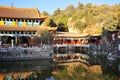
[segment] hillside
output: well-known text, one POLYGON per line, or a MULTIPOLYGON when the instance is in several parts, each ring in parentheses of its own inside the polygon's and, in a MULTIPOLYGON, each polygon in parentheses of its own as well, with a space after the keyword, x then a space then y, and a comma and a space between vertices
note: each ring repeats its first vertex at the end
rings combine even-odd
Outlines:
POLYGON ((72 5, 70 5, 63 10, 62 10, 59 8, 56 9, 53 14, 49 16, 47 20, 43 23, 43 25, 48 26, 54 27, 61 23, 63 23, 65 28, 66 27, 67 27, 69 31, 69 32, 84 33, 91 33, 89 34, 101 33, 103 28, 103 27, 108 30, 112 30, 110 31, 117 30, 115 29, 119 26, 120 28, 120 4, 118 4, 111 6, 105 4, 101 5, 94 5, 90 3, 89 3, 85 5, 81 4, 83 3, 78 2, 78 5, 76 7, 72 5))

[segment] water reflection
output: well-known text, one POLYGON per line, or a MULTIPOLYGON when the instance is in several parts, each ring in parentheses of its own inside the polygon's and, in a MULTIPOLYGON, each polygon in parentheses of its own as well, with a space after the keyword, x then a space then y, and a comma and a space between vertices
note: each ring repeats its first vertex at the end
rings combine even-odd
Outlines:
POLYGON ((15 60, 5 61, 0 61, 0 73, 15 72, 22 72, 26 71, 24 72, 29 71, 44 70, 49 70, 53 68, 53 64, 51 59, 42 59, 40 60, 22 60, 18 61, 20 60, 14 61, 15 60))
POLYGON ((34 80, 38 79, 42 80, 40 79, 45 80, 47 77, 48 79, 51 75, 52 70, 54 66, 52 65, 54 65, 51 59, 41 59, 37 60, 11 60, 7 61, 9 60, 0 61, 0 79, 5 80, 21 79, 30 80, 34 80))

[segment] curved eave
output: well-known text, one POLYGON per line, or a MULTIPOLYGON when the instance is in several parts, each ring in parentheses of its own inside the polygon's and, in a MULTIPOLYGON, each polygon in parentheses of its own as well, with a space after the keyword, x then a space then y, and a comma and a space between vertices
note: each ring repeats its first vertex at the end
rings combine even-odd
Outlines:
POLYGON ((77 38, 82 37, 87 37, 89 35, 87 34, 79 34, 67 32, 62 32, 61 34, 57 33, 59 34, 55 34, 52 36, 59 37, 72 37, 70 38, 74 37, 72 38, 79 37, 77 38))
POLYGON ((20 27, 16 26, 0 26, 0 31, 32 31, 45 30, 51 30, 51 28, 47 27, 49 28, 45 27, 37 26, 38 27, 34 26, 29 27, 31 26, 18 26, 20 27))
POLYGON ((90 36, 101 36, 101 34, 93 34, 90 36))
POLYGON ((47 19, 47 17, 43 17, 33 18, 21 17, 6 17, 0 16, 0 18, 4 18, 15 19, 26 19, 37 20, 42 19, 43 20, 47 19))

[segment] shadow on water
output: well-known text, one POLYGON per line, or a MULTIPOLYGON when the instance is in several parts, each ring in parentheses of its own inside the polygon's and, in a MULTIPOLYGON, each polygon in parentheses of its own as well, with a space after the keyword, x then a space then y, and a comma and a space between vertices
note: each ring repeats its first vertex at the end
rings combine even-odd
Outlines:
MULTIPOLYGON (((3 74, 10 73, 10 75, 4 75, 4 80, 6 80, 6 78, 10 78, 10 80, 12 80, 12 74, 14 74, 14 77, 16 73, 20 73, 17 75, 17 78, 22 79, 29 80, 27 79, 32 80, 36 79, 34 80, 36 80, 40 78, 40 80, 43 79, 41 80, 45 80, 47 78, 53 77, 50 75, 52 75, 51 73, 54 66, 52 65, 54 65, 51 59, 42 59, 40 60, 16 60, 4 61, 0 61, 0 74, 3 74), (29 74, 28 73, 27 77, 23 78, 22 76, 27 72, 33 72, 29 74)), ((14 79, 16 79, 15 76, 14 79)))
POLYGON ((22 72, 26 71, 41 70, 47 70, 52 69, 53 65, 52 61, 50 60, 52 59, 42 59, 40 60, 25 60, 21 61, 23 60, 18 61, 20 60, 14 61, 15 60, 5 61, 0 61, 0 73, 13 72, 22 72))
POLYGON ((101 54, 100 54, 96 56, 90 55, 89 54, 90 58, 89 60, 90 66, 96 65, 100 65, 101 67, 103 76, 109 75, 110 76, 119 78, 120 76, 120 66, 119 68, 120 63, 120 59, 118 58, 117 60, 117 58, 114 60, 109 60, 107 59, 107 55, 103 54, 105 55, 101 54))
POLYGON ((116 60, 114 61, 106 61, 102 66, 101 64, 103 75, 108 75, 108 74, 112 76, 120 77, 120 70, 119 65, 120 63, 116 60))

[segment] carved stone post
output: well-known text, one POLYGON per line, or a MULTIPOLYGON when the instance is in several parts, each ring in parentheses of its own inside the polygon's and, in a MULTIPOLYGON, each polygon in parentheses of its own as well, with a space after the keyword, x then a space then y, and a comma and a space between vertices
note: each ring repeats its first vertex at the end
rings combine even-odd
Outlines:
POLYGON ((12 38, 11 42, 11 46, 13 49, 14 45, 14 40, 12 38))

